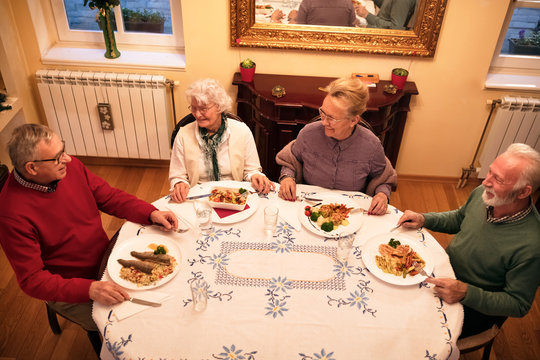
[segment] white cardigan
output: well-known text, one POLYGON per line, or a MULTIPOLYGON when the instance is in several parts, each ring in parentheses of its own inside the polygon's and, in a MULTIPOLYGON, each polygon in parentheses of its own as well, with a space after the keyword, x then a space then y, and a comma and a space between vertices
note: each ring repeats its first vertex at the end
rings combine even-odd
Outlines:
MULTIPOLYGON (((252 174, 262 174, 258 154, 253 136, 248 126, 239 121, 228 118, 227 125, 222 141, 217 150, 219 166, 222 180, 250 181, 252 174)), ((192 186, 209 180, 206 174, 206 168, 202 152, 203 144, 196 121, 195 121, 179 129, 175 139, 171 156, 169 175, 170 187, 171 192, 177 182, 184 182, 192 186)))

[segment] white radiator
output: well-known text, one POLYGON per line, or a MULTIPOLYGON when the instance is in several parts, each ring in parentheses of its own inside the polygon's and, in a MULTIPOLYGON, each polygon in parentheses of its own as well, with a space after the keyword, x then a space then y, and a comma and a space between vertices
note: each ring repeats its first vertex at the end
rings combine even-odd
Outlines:
POLYGON ((49 126, 65 141, 66 151, 73 155, 121 158, 154 159, 170 159, 169 134, 170 115, 166 94, 166 80, 163 76, 153 75, 49 70, 40 70, 36 72, 37 84, 49 126), (113 123, 103 120, 108 119, 107 114, 100 116, 98 104, 109 109, 113 123))
POLYGON ((481 168, 477 177, 484 179, 489 169, 489 166, 498 155, 506 150, 509 145, 513 143, 526 143, 540 152, 540 99, 513 97, 503 97, 502 102, 498 107, 482 152, 479 160, 481 168))

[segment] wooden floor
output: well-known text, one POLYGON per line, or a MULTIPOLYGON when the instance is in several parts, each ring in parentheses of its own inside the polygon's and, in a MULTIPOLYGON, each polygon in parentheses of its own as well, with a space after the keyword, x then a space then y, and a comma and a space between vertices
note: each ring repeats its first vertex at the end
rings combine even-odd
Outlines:
MULTIPOLYGON (((0 248, 0 359, 52 359, 56 360, 71 359, 97 359, 85 332, 75 325, 63 319, 59 321, 63 331, 61 335, 53 335, 48 325, 44 302, 25 296, 19 288, 12 270, 4 254, 0 248)), ((444 211, 456 208, 465 202, 470 192, 476 184, 470 182, 467 187, 459 190, 455 189, 455 182, 442 181, 419 181, 400 177, 397 191, 392 194, 391 204, 402 210, 409 209, 420 212, 435 211, 444 211)), ((529 314, 521 319, 510 319, 503 325, 501 334, 496 338, 490 359, 503 360, 533 360, 540 359, 540 293, 537 297, 529 314)), ((95 166, 88 166, 95 173, 108 181, 111 185, 125 190, 147 201, 152 201, 168 193, 168 168, 145 168, 114 166, 95 166)), ((121 227, 123 221, 111 217, 107 215, 102 215, 103 226, 110 237, 121 227)), ((444 248, 452 238, 445 234, 432 233, 444 248)), ((467 360, 474 360, 482 358, 479 351, 461 356, 467 360)))

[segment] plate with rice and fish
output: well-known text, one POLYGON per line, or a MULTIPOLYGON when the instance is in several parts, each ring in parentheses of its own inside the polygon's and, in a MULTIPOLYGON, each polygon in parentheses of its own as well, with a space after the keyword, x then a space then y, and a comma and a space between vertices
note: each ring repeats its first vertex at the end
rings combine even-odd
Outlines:
POLYGON ((115 246, 108 259, 107 268, 109 274, 112 280, 126 289, 140 290, 154 288, 162 285, 170 281, 180 271, 181 253, 177 245, 170 239, 166 237, 158 235, 143 234, 142 235, 130 238, 115 246))

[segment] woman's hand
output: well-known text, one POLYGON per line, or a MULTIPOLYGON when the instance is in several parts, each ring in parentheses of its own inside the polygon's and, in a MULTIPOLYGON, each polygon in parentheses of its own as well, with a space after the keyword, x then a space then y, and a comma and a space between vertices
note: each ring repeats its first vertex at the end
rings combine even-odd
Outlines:
POLYGON ((382 192, 380 192, 373 196, 372 201, 368 210, 369 214, 376 215, 385 215, 388 207, 388 200, 387 195, 382 192))
POLYGON ((271 190, 275 189, 275 185, 265 176, 260 174, 254 174, 251 178, 251 184, 254 189, 258 192, 264 194, 268 194, 271 190))
POLYGON ((285 200, 291 201, 295 201, 296 199, 296 183, 294 179, 290 177, 286 177, 281 180, 280 185, 279 196, 285 200))
POLYGON ((190 188, 188 184, 184 182, 179 182, 174 185, 173 191, 171 193, 171 197, 173 201, 180 203, 184 202, 186 199, 190 188))

